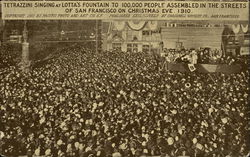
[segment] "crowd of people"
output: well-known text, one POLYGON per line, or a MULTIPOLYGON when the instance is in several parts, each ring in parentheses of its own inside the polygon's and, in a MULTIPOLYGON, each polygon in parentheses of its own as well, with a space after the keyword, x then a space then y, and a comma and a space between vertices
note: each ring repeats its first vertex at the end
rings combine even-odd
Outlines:
POLYGON ((27 73, 23 73, 15 66, 9 66, 1 69, 0 80, 0 153, 9 157, 17 155, 63 157, 99 157, 174 156, 172 157, 183 155, 201 157, 223 157, 228 156, 233 157, 246 156, 250 151, 249 120, 249 81, 249 72, 245 71, 235 74, 204 74, 193 72, 187 73, 173 72, 158 68, 159 62, 155 57, 145 53, 128 53, 110 52, 96 53, 79 45, 75 45, 62 49, 57 55, 43 65, 32 69, 27 73))
POLYGON ((21 48, 19 46, 15 46, 3 44, 3 45, 0 46, 0 68, 8 67, 11 66, 15 66, 20 62, 21 54, 19 49, 21 48))
POLYGON ((223 55, 222 50, 206 48, 201 48, 197 49, 184 49, 180 50, 174 49, 165 49, 164 52, 164 56, 168 62, 188 63, 192 63, 197 64, 197 63, 204 64, 226 64, 230 65, 235 64, 249 64, 249 57, 247 56, 235 55, 237 56, 227 55, 228 56, 223 55))

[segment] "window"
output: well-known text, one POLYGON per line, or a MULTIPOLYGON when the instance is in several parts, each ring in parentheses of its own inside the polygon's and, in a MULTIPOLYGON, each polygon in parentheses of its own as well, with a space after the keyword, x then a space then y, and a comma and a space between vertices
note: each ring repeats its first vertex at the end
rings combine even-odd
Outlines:
POLYGON ((121 50, 121 43, 113 43, 112 46, 113 49, 116 50, 121 50))
POLYGON ((133 44, 133 52, 138 52, 138 44, 133 44))
POLYGON ((142 50, 144 52, 149 52, 149 45, 143 45, 142 50))
POLYGON ((159 29, 157 30, 151 31, 151 34, 157 33, 161 33, 161 30, 159 29))
POLYGON ((150 34, 152 32, 145 30, 143 31, 142 32, 142 40, 146 40, 146 39, 150 34))
POLYGON ((127 50, 128 52, 132 52, 132 44, 127 44, 127 50))
POLYGON ((138 52, 138 44, 127 44, 127 51, 130 52, 138 52))
POLYGON ((138 39, 135 35, 133 38, 133 41, 137 41, 138 39))
POLYGON ((142 35, 144 36, 148 36, 150 34, 149 31, 145 30, 146 31, 142 31, 142 35))

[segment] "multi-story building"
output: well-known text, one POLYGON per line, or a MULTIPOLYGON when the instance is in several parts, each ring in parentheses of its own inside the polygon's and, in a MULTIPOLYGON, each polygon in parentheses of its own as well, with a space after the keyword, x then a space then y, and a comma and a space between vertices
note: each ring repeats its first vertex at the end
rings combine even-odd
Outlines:
POLYGON ((154 22, 154 24, 150 25, 150 22, 146 22, 144 21, 139 23, 134 26, 132 26, 133 24, 129 22, 121 21, 114 21, 116 22, 111 22, 109 28, 110 26, 109 31, 106 36, 106 38, 107 42, 103 48, 107 50, 118 49, 123 51, 134 52, 142 52, 140 51, 149 52, 147 51, 155 52, 159 51, 162 42, 161 35, 161 29, 162 28, 158 27, 158 22, 154 22), (136 26, 136 25, 140 26, 137 28, 133 28, 138 26, 136 26), (152 29, 151 27, 156 27, 152 29))
POLYGON ((162 50, 162 48, 172 49, 193 48, 204 48, 221 49, 227 54, 238 54, 241 52, 240 48, 244 49, 245 54, 250 52, 245 52, 247 43, 249 43, 249 30, 245 32, 241 30, 237 33, 234 33, 233 29, 233 25, 243 26, 247 27, 247 24, 243 22, 241 23, 234 22, 208 21, 160 21, 156 22, 157 27, 153 29, 149 25, 150 21, 145 22, 145 25, 139 29, 134 29, 125 21, 109 21, 109 30, 106 35, 103 39, 103 49, 106 50, 119 49, 123 51, 136 52, 142 51, 147 52, 158 52, 162 50))

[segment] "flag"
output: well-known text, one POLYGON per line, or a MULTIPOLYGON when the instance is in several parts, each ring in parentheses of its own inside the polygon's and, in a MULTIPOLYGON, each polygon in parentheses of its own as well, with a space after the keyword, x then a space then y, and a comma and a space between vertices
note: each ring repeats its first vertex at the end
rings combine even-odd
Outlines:
POLYGON ((195 64, 188 64, 188 67, 191 72, 195 71, 196 69, 194 65, 195 64))

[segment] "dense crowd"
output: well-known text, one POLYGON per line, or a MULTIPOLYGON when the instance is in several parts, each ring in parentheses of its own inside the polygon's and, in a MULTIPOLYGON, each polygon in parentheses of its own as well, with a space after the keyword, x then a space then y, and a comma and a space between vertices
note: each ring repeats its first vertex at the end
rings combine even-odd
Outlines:
POLYGON ((244 156, 250 152, 249 119, 249 97, 248 70, 240 73, 227 75, 219 73, 215 74, 187 73, 173 72, 158 68, 161 61, 149 54, 141 53, 131 53, 133 54, 115 52, 95 53, 78 45, 75 45, 61 50, 59 55, 44 65, 33 69, 28 73, 21 73, 16 66, 10 66, 1 69, 0 80, 0 153, 7 156, 28 155, 41 155, 57 157, 88 157, 92 156, 109 157, 122 157, 149 155, 175 156, 184 155, 201 157, 210 156, 224 157, 228 155, 232 157, 244 156))
POLYGON ((20 61, 20 53, 21 55, 19 48, 20 50, 20 47, 15 45, 16 46, 10 45, 8 45, 4 44, 0 46, 0 68, 2 68, 12 66, 16 66, 20 61))
POLYGON ((193 63, 198 64, 196 63, 205 64, 226 64, 230 65, 235 64, 243 64, 245 65, 250 63, 249 61, 250 61, 248 56, 244 56, 238 55, 234 56, 226 55, 228 56, 223 55, 222 51, 217 49, 201 48, 199 49, 184 49, 180 50, 174 49, 165 49, 164 52, 164 56, 168 62, 188 63, 193 63))

